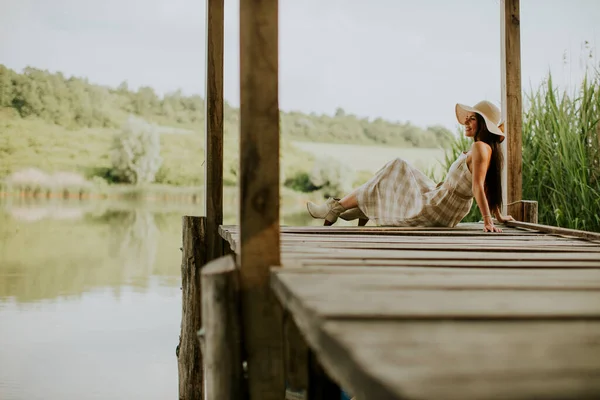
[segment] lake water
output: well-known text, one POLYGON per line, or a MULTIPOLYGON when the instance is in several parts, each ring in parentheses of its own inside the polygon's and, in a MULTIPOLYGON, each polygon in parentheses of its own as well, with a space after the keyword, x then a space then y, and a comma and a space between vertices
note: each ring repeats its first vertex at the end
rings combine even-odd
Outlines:
MULTIPOLYGON (((181 311, 180 273, 181 257, 181 215, 201 215, 201 206, 150 203, 80 202, 43 204, 3 199, 0 210, 0 400, 138 399, 176 399, 178 394, 177 360, 175 354, 180 331, 181 311)), ((298 209, 295 214, 283 215, 282 222, 287 225, 320 225, 314 220, 298 209)), ((225 211, 225 224, 236 224, 234 213, 225 211)))

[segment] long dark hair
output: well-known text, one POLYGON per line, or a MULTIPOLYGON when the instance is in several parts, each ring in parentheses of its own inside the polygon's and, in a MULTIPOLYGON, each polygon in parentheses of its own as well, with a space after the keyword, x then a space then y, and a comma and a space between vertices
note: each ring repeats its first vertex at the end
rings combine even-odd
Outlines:
POLYGON ((501 176, 503 165, 503 155, 500 141, 502 137, 488 131, 484 118, 476 112, 475 114, 477 121, 478 129, 474 137, 474 141, 481 141, 490 145, 492 152, 489 166, 487 170, 484 185, 485 194, 491 211, 497 210, 501 210, 502 204, 502 187, 501 176))

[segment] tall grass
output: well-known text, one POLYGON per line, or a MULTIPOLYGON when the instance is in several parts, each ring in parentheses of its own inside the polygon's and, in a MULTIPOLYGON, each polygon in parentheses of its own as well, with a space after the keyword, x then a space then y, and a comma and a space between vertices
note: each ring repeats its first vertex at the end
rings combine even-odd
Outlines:
MULTIPOLYGON (((522 141, 523 168, 522 172, 523 186, 523 199, 538 201, 539 221, 542 224, 600 232, 600 71, 595 71, 592 77, 587 76, 583 81, 577 93, 571 96, 555 87, 550 74, 541 87, 524 96, 529 107, 523 113, 522 141)), ((462 131, 459 137, 446 152, 444 164, 448 168, 461 152, 467 150, 472 142, 463 136, 462 131)), ((472 209, 464 221, 478 221, 481 217, 475 202, 472 209)))
POLYGON ((529 107, 523 116, 523 198, 537 200, 539 205, 539 222, 545 224, 600 232, 600 167, 599 163, 600 149, 600 74, 597 70, 592 78, 586 77, 575 95, 570 96, 554 87, 551 75, 539 89, 528 96, 529 107))

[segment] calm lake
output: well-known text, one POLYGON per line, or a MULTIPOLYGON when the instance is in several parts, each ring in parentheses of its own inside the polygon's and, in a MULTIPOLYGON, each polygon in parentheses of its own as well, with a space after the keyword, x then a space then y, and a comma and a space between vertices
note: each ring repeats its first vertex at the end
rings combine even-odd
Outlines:
MULTIPOLYGON (((181 215, 202 215, 202 206, 153 203, 131 203, 100 201, 87 203, 75 202, 35 203, 5 197, 0 203, 0 400, 138 399, 176 399, 178 392, 177 360, 175 354, 180 329, 181 311, 180 273, 181 257, 181 215)), ((284 225, 320 225, 319 221, 312 220, 297 203, 288 208, 294 212, 281 217, 284 225)), ((224 223, 237 224, 236 207, 229 207, 224 223)))

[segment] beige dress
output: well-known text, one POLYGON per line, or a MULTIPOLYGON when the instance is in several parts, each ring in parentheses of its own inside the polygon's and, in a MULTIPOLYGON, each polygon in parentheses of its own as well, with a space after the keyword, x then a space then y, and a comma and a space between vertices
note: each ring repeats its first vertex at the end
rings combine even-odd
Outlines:
POLYGON ((439 186, 420 171, 401 158, 390 161, 368 181, 359 187, 357 195, 358 205, 362 212, 375 224, 381 226, 434 226, 455 227, 469 212, 473 203, 472 184, 472 176, 466 164, 467 154, 463 152, 449 169, 446 179, 443 184, 439 186))

